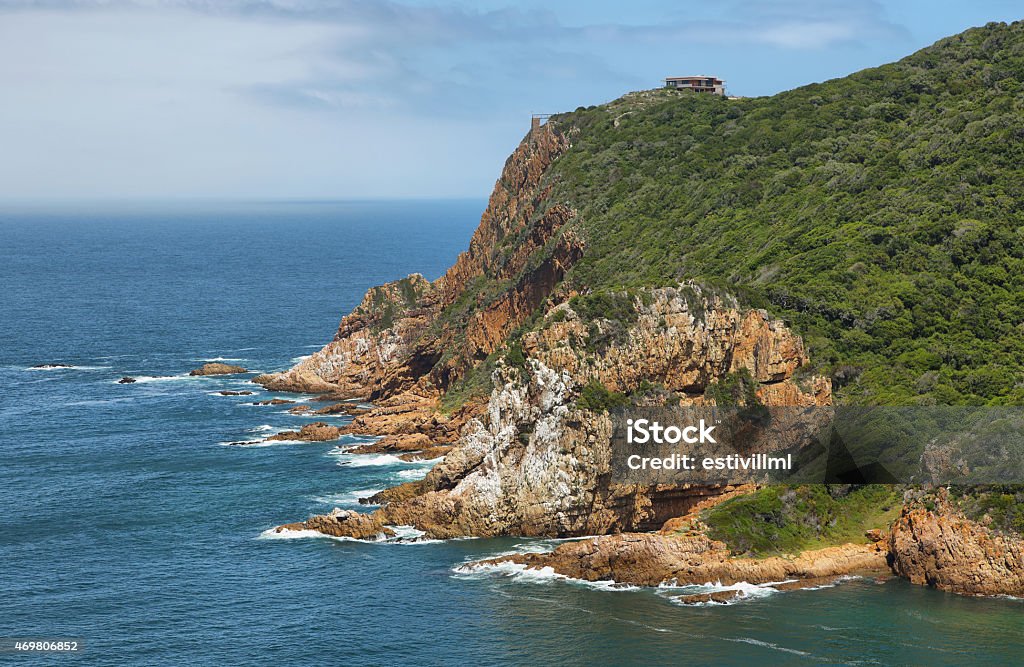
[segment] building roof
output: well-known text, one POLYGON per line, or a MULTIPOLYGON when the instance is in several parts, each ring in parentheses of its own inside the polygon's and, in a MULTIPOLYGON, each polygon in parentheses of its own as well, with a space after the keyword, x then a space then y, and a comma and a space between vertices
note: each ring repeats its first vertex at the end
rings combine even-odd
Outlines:
POLYGON ((665 80, 667 81, 672 80, 695 79, 713 79, 724 82, 724 80, 712 75, 688 75, 686 76, 680 76, 666 77, 665 80))

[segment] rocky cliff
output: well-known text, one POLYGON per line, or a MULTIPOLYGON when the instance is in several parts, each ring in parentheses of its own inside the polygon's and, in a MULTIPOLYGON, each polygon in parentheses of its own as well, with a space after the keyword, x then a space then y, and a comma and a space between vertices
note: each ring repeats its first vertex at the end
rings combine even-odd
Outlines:
MULTIPOLYGON (((781 320, 705 285, 729 284, 802 326, 837 364, 851 347, 893 350, 889 336, 909 336, 903 300, 880 298, 890 281, 879 275, 846 303, 850 278, 869 274, 893 225, 863 241, 837 261, 835 231, 845 219, 819 221, 764 207, 779 197, 764 197, 747 186, 770 183, 776 195, 827 181, 830 193, 847 187, 843 182, 806 175, 773 148, 770 159, 749 153, 766 144, 757 105, 788 104, 787 99, 737 103, 655 91, 558 118, 527 136, 506 163, 468 249, 443 276, 432 282, 417 274, 370 290, 326 347, 290 369, 256 378, 266 388, 372 400, 372 410, 353 410, 344 403, 327 409, 353 413, 352 422, 338 432, 379 436, 353 452, 398 451, 404 456, 445 456, 424 479, 386 490, 372 499, 383 506, 373 513, 336 512, 280 527, 364 539, 391 534, 388 526, 411 525, 438 539, 465 536, 604 536, 515 561, 527 567, 551 567, 570 576, 648 583, 675 580, 763 581, 832 575, 877 566, 887 552, 894 571, 914 581, 958 592, 1020 594, 1022 569, 1020 541, 945 511, 908 505, 885 543, 854 544, 783 558, 736 558, 727 545, 690 529, 675 531, 693 509, 737 489, 719 486, 622 484, 611 477, 612 403, 642 406, 716 404, 725 398, 769 406, 820 406, 832 404, 832 381, 815 373, 802 338, 781 320), (722 131, 709 141, 663 141, 664 124, 671 121, 684 129, 669 135, 722 131), (754 181, 746 171, 714 182, 715 164, 737 169, 781 169, 754 181), (826 254, 812 261, 792 249, 796 238, 826 254), (701 151, 722 145, 727 152, 702 156, 701 151), (811 226, 788 229, 791 216, 811 226), (748 135, 738 136, 734 128, 749 125, 748 135)), ((940 362, 906 355, 879 368, 841 367, 836 377, 847 383, 863 375, 877 396, 889 370, 940 362)), ((808 201, 843 201, 808 189, 808 201)), ((829 142, 821 158, 833 166, 834 153, 829 142)), ((895 254, 905 245, 893 242, 885 246, 895 254)), ((801 198, 791 210, 809 210, 801 198)), ((946 248, 928 256, 946 258, 946 248)))
POLYGON ((945 489, 941 489, 936 493, 918 497, 911 493, 901 515, 893 526, 888 545, 893 571, 914 583, 968 595, 1003 595, 1024 596, 1024 541, 1019 534, 995 530, 968 519, 953 506, 945 489))
MULTIPOLYGON (((256 377, 266 388, 372 399, 376 407, 356 416, 344 432, 381 436, 379 440, 358 450, 448 453, 425 480, 387 491, 374 500, 389 503, 373 517, 382 524, 412 524, 436 537, 509 534, 572 535, 655 528, 710 492, 700 488, 620 488, 608 482, 611 423, 606 415, 576 405, 583 386, 594 383, 608 393, 634 394, 642 402, 641 387, 657 387, 656 398, 682 404, 703 402, 705 391, 721 379, 741 371, 749 375, 758 401, 773 405, 829 404, 830 386, 827 378, 794 379, 809 360, 801 339, 763 311, 741 308, 731 297, 711 295, 692 284, 594 295, 566 289, 563 278, 585 251, 570 207, 551 200, 547 168, 569 148, 569 134, 553 123, 531 133, 507 161, 469 247, 446 274, 432 283, 417 275, 371 289, 353 312, 343 318, 333 342, 285 372, 256 377), (441 412, 438 400, 460 379, 475 372, 495 388, 441 412), (521 357, 511 363, 506 356, 513 345, 521 357)), ((318 522, 342 534, 354 522, 318 522)))
POLYGON ((504 343, 506 337, 539 307, 582 253, 582 243, 573 231, 563 228, 573 217, 573 210, 549 200, 550 186, 543 181, 548 166, 569 147, 568 138, 551 125, 531 133, 508 159, 468 249, 443 276, 431 283, 418 274, 369 290, 360 305, 342 320, 332 342, 287 371, 260 376, 255 381, 274 390, 326 393, 342 398, 382 399, 408 391, 434 398, 465 372, 504 343))
MULTIPOLYGON (((813 376, 798 382, 794 374, 808 361, 800 338, 762 311, 743 309, 732 299, 706 294, 694 284, 618 295, 619 305, 610 313, 619 320, 593 314, 586 320, 573 308, 574 299, 548 308, 534 330, 521 336, 522 359, 506 354, 494 372, 494 388, 484 406, 465 421, 450 453, 422 481, 385 494, 379 499, 391 502, 371 516, 381 525, 412 525, 434 537, 517 535, 565 536, 655 529, 719 489, 686 485, 644 487, 616 485, 609 479, 612 424, 607 412, 579 407, 581 388, 596 383, 606 391, 645 398, 639 393, 643 386, 657 386, 656 399, 681 404, 705 402, 705 392, 724 377, 742 370, 754 383, 753 394, 765 404, 820 405, 830 402, 829 380, 813 376)), ((343 535, 351 523, 329 523, 332 534, 343 535)), ((381 420, 373 415, 361 415, 362 423, 381 420)), ((317 519, 305 526, 314 529, 323 524, 317 519)))

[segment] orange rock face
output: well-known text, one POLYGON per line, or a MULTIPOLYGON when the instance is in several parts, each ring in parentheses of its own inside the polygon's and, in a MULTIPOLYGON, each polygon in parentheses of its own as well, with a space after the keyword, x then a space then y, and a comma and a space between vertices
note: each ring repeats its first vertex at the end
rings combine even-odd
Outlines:
MULTIPOLYGON (((594 378, 613 391, 632 392, 644 383, 655 383, 697 402, 709 384, 732 372, 747 370, 766 404, 826 405, 832 400, 828 379, 814 378, 799 384, 793 376, 808 360, 801 338, 762 311, 742 309, 728 298, 705 295, 694 285, 650 289, 634 303, 636 315, 622 339, 594 350, 588 338, 608 322, 584 322, 571 310, 563 280, 587 249, 574 226, 575 210, 552 199, 544 175, 548 166, 569 148, 569 139, 550 123, 524 140, 507 162, 468 248, 445 275, 432 283, 417 275, 370 290, 355 311, 343 318, 333 342, 285 372, 255 378, 267 388, 373 400, 374 408, 356 415, 340 432, 382 437, 363 450, 447 452, 423 482, 403 485, 377 499, 388 504, 373 515, 376 522, 413 525, 435 537, 475 535, 573 535, 656 529, 707 496, 709 490, 691 485, 645 488, 609 484, 611 423, 607 416, 575 408, 580 388, 594 378), (467 404, 452 414, 439 413, 438 400, 469 369, 505 346, 510 333, 540 312, 544 323, 521 340, 528 361, 523 368, 499 367, 494 390, 486 401, 467 404)), ((358 524, 327 522, 333 535, 358 524)))
POLYGON ((373 540, 394 536, 394 531, 384 525, 378 520, 371 516, 352 511, 336 509, 329 514, 314 516, 304 522, 283 525, 277 528, 275 532, 305 530, 312 530, 335 537, 350 537, 354 539, 373 540))
POLYGON ((965 518, 949 503, 945 489, 940 489, 933 510, 914 504, 907 505, 893 527, 888 542, 893 571, 917 584, 966 595, 1001 595, 1024 596, 1024 540, 1019 535, 997 532, 965 518))
POLYGON ((704 296, 695 285, 649 289, 647 304, 637 298, 634 305, 639 314, 636 323, 621 342, 612 345, 600 355, 591 354, 587 344, 593 323, 582 321, 569 307, 558 307, 547 314, 552 321, 539 331, 526 334, 523 339, 524 350, 554 369, 563 370, 578 378, 595 379, 611 390, 629 393, 646 381, 692 397, 691 402, 701 402, 704 391, 713 382, 730 373, 746 370, 757 384, 758 397, 767 405, 780 406, 831 405, 831 383, 827 377, 811 377, 803 387, 794 378, 795 372, 809 361, 801 338, 762 310, 744 310, 733 301, 716 296, 704 296), (702 300, 699 310, 693 310, 688 301, 696 293, 702 300))
POLYGON ((303 425, 299 431, 286 431, 270 436, 267 440, 279 441, 298 440, 312 442, 320 442, 334 440, 340 437, 342 433, 339 428, 322 422, 315 422, 309 424, 303 425))
POLYGON ((674 536, 647 533, 612 535, 564 544, 550 553, 536 554, 520 554, 484 561, 484 565, 505 562, 519 563, 531 568, 551 567, 556 572, 569 577, 590 581, 613 580, 618 583, 653 586, 668 582, 683 585, 717 582, 727 585, 743 582, 758 584, 795 579, 814 579, 858 572, 880 572, 886 569, 885 551, 873 545, 850 544, 804 552, 793 557, 747 558, 733 558, 724 544, 700 535, 674 536))
POLYGON ((746 369, 762 391, 770 387, 790 405, 829 404, 831 397, 827 380, 798 383, 792 375, 807 361, 800 338, 759 311, 745 311, 717 297, 702 297, 698 316, 677 288, 660 288, 636 300, 637 318, 621 339, 598 350, 587 344, 588 325, 561 304, 548 312, 541 328, 524 336, 525 367, 499 366, 487 405, 460 418, 438 416, 406 393, 357 418, 347 429, 356 432, 373 430, 396 449, 407 441, 420 450, 427 443, 452 443, 452 448, 422 482, 378 499, 389 503, 375 514, 385 524, 410 524, 434 537, 518 535, 563 536, 659 529, 669 518, 682 516, 708 498, 731 489, 687 484, 637 486, 611 483, 611 421, 608 415, 578 408, 574 403, 580 388, 593 378, 618 391, 633 392, 644 382, 660 382, 669 390, 697 393, 691 400, 700 401, 708 384, 739 368, 746 369), (414 434, 431 434, 424 441, 414 434))
POLYGON ((547 166, 569 147, 568 139, 551 125, 525 139, 508 160, 468 248, 444 276, 432 283, 418 274, 371 289, 353 312, 342 319, 334 341, 287 371, 259 376, 253 381, 273 390, 328 394, 342 398, 380 399, 409 391, 419 395, 439 393, 483 356, 497 349, 508 335, 537 309, 581 254, 582 245, 574 233, 563 234, 538 267, 527 270, 527 263, 575 215, 567 207, 546 201, 550 188, 540 183, 547 166), (503 292, 467 294, 484 278, 491 284, 509 282, 503 292))

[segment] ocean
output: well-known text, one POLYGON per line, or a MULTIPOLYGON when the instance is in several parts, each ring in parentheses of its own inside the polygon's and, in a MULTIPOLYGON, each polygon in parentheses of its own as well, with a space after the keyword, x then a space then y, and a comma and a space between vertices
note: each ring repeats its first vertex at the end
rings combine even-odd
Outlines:
POLYGON ((254 406, 252 402, 276 396, 238 376, 191 378, 187 371, 215 358, 256 371, 280 370, 329 341, 341 316, 357 304, 368 287, 418 271, 433 280, 464 250, 485 203, 481 201, 134 204, 3 208, 0 223, 0 637, 69 637, 82 641, 78 655, 0 656, 11 664, 170 665, 190 664, 487 665, 592 664, 866 664, 993 665, 1024 662, 1024 601, 963 598, 893 580, 849 579, 826 589, 779 592, 749 586, 747 599, 725 606, 685 607, 674 603, 674 589, 626 589, 562 580, 546 572, 465 569, 464 562, 508 552, 552 548, 554 541, 509 538, 365 543, 313 537, 279 539, 264 533, 273 526, 339 507, 358 509, 357 497, 425 474, 429 464, 408 464, 389 456, 339 456, 333 443, 237 446, 224 443, 254 440, 310 421, 279 406, 254 406), (254 391, 251 396, 221 396, 221 390, 254 391), (68 364, 71 368, 31 369, 37 364, 68 364), (117 384, 125 374, 139 378, 136 384, 117 384))

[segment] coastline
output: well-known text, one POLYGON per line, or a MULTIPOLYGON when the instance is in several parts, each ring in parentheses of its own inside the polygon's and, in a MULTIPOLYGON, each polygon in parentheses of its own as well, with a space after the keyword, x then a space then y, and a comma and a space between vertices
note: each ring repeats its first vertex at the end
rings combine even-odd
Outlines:
MULTIPOLYGON (((431 539, 509 536, 562 537, 601 534, 590 547, 565 545, 549 555, 513 558, 510 562, 584 579, 609 578, 622 583, 662 584, 692 565, 687 584, 713 580, 766 582, 839 575, 884 566, 912 581, 966 594, 1022 594, 1021 539, 1006 535, 999 544, 1007 564, 994 557, 978 562, 992 536, 962 516, 953 520, 959 531, 940 531, 941 540, 962 532, 967 536, 951 548, 949 561, 917 558, 912 552, 926 549, 920 530, 944 518, 931 514, 897 522, 887 543, 882 536, 890 526, 868 524, 870 546, 845 543, 776 560, 743 560, 698 530, 684 536, 664 533, 662 528, 734 488, 693 484, 643 485, 609 483, 611 423, 606 410, 617 395, 700 406, 727 400, 766 406, 830 406, 833 402, 831 378, 815 375, 802 337, 764 311, 743 306, 731 295, 693 283, 591 296, 568 291, 562 279, 586 250, 586 240, 574 230, 575 211, 551 200, 546 172, 571 146, 570 134, 551 123, 532 131, 508 159, 468 249, 443 276, 431 283, 418 274, 368 290, 361 304, 342 319, 333 341, 284 371, 256 376, 252 381, 269 390, 315 394, 336 402, 316 413, 351 413, 351 422, 340 428, 316 423, 276 437, 301 440, 331 440, 347 434, 377 438, 349 453, 443 457, 422 479, 399 484, 367 499, 380 507, 367 514, 343 509, 282 525, 277 530, 314 530, 329 536, 368 539, 393 536, 390 526, 409 525, 431 539), (934 577, 935 568, 955 568, 964 576, 934 577), (495 291, 482 303, 479 286, 493 284, 495 291)), ((800 435, 785 431, 764 433, 754 447, 773 452, 779 439, 800 435)))

